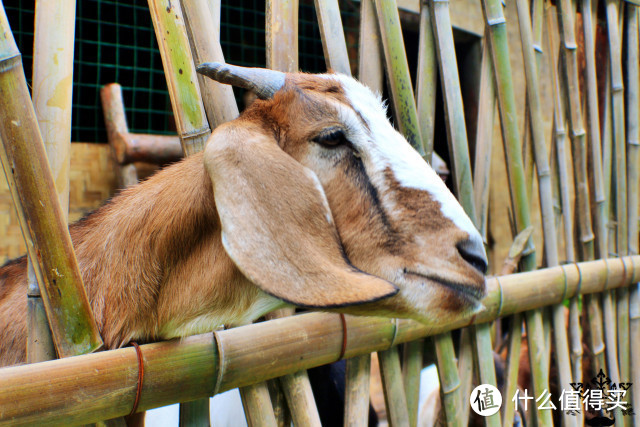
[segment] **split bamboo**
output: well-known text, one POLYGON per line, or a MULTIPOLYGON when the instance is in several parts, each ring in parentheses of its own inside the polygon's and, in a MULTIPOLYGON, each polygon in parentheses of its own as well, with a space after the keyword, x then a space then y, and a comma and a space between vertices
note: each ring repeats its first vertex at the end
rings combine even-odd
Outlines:
POLYGON ((211 132, 207 120, 198 81, 182 11, 179 2, 167 0, 148 0, 153 24, 161 55, 177 128, 184 154, 188 156, 203 150, 211 132))
POLYGON ((338 0, 315 0, 314 2, 320 31, 325 60, 328 69, 345 74, 351 75, 351 71, 340 11, 338 0))
MULTIPOLYGON (((55 182, 64 222, 68 221, 71 119, 73 68, 73 47, 75 27, 75 0, 60 2, 38 2, 35 7, 34 57, 33 72, 33 103, 48 159, 55 182), (67 31, 57 31, 62 27, 67 31), (57 67, 50 67, 53 62, 57 67)), ((47 360, 55 358, 55 349, 47 319, 44 304, 31 262, 29 259, 28 302, 28 316, 27 362, 47 360)))
MULTIPOLYGON (((210 8, 217 8, 219 16, 220 2, 208 2, 204 0, 181 0, 193 56, 196 65, 205 62, 225 62, 219 38, 219 21, 216 25, 210 8)), ((221 124, 236 118, 239 113, 232 87, 215 81, 205 76, 197 75, 204 105, 208 119, 209 127, 213 129, 221 124)))
POLYGON ((4 9, 0 7, 0 98, 3 105, 0 109, 0 138, 1 142, 0 156, 19 217, 29 254, 39 283, 43 285, 42 295, 56 349, 60 357, 93 352, 103 345, 93 319, 73 250, 72 244, 56 192, 53 178, 22 68, 21 56, 13 38, 4 9))
MULTIPOLYGON (((176 402, 197 399, 233 388, 243 386, 334 361, 339 356, 343 337, 342 326, 334 313, 307 313, 298 316, 254 324, 219 332, 208 334, 141 346, 145 363, 145 381, 139 407, 140 411, 176 402)), ((88 355, 0 369, 0 412, 4 415, 0 425, 32 425, 36 423, 81 424, 128 414, 135 396, 137 377, 137 358, 133 347, 88 355)), ((483 301, 486 309, 472 320, 480 324, 522 310, 529 310, 561 302, 564 297, 572 297, 579 291, 584 294, 633 285, 640 280, 640 255, 618 259, 600 260, 487 279, 488 295, 483 301), (548 283, 544 293, 539 291, 538 283, 548 283)), ((345 316, 350 339, 345 354, 347 358, 389 348, 392 342, 401 343, 469 325, 469 318, 460 318, 446 324, 427 325, 408 320, 391 321, 381 318, 345 316)))

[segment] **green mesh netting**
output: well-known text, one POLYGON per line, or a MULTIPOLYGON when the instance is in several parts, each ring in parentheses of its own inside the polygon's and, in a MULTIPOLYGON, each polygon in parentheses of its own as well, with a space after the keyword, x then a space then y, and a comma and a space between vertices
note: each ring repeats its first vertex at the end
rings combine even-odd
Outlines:
MULTIPOLYGON (((102 85, 118 81, 122 86, 128 124, 131 132, 150 133, 175 133, 175 127, 161 61, 146 0, 83 0, 77 2, 72 125, 72 140, 84 142, 105 142, 107 139, 100 102, 99 90, 102 85)), ((227 62, 248 66, 265 66, 265 2, 256 0, 223 1, 221 16, 221 42, 227 62)), ((318 72, 326 70, 315 11, 312 0, 300 0, 299 33, 300 68, 305 71, 318 72)), ((21 0, 3 0, 14 36, 22 54, 27 80, 31 81, 34 19, 34 3, 21 0)), ((357 42, 359 3, 345 0, 341 2, 345 29, 351 36, 346 39, 352 45, 357 42)))

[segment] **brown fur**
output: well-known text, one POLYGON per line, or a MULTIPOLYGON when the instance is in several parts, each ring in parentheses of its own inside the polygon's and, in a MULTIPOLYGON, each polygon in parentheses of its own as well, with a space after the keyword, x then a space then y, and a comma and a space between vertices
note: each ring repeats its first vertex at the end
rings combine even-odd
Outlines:
MULTIPOLYGON (((467 297, 426 275, 425 265, 445 280, 484 292, 483 276, 461 259, 454 245, 469 237, 441 214, 439 206, 426 191, 403 189, 387 170, 383 187, 374 187, 356 152, 345 146, 320 155, 311 140, 325 129, 341 125, 334 104, 350 105, 339 81, 302 74, 288 75, 286 85, 270 100, 257 100, 240 118, 215 130, 205 154, 195 155, 164 170, 138 185, 126 190, 94 213, 69 228, 92 311, 107 348, 116 348, 134 340, 145 342, 203 332, 218 322, 237 325, 253 320, 257 314, 281 302, 264 293, 301 305, 335 308, 342 312, 411 317, 421 316, 401 289, 397 295, 373 302, 397 292, 397 283, 413 283, 414 289, 433 288, 425 297, 434 317, 443 320, 471 307, 467 297), (318 177, 322 190, 316 183, 307 169, 318 177), (222 235, 226 236, 227 251, 223 248, 222 235)), ((26 259, 0 267, 0 365, 19 363, 25 360, 26 324, 26 259)))

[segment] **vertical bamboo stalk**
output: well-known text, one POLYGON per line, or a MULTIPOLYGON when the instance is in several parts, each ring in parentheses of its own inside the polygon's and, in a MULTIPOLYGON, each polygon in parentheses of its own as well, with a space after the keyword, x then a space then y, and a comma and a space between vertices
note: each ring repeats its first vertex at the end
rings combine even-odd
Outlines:
MULTIPOLYGON (((544 238, 544 251, 548 266, 553 267, 559 264, 558 257, 553 202, 548 155, 544 138, 542 116, 540 102, 537 65, 534 56, 534 47, 530 16, 527 2, 523 0, 516 0, 518 13, 527 88, 527 100, 529 108, 532 137, 538 181, 539 196, 542 214, 542 223, 544 238)), ((562 389, 569 389, 572 381, 563 304, 551 306, 556 360, 562 389)), ((575 417, 563 411, 563 420, 565 425, 577 425, 575 417)))
MULTIPOLYGON (((607 256, 607 218, 605 209, 606 201, 603 173, 598 105, 595 48, 593 25, 594 18, 592 11, 597 9, 597 0, 592 5, 591 0, 582 1, 583 30, 585 47, 585 77, 588 139, 590 150, 589 168, 593 171, 591 175, 592 201, 592 210, 595 223, 596 247, 597 256, 603 258, 607 256)), ((596 373, 600 368, 605 369, 604 354, 604 347, 602 328, 602 311, 597 297, 589 295, 585 298, 590 320, 590 341, 596 364, 596 373)), ((574 382, 582 382, 581 378, 577 377, 579 373, 574 370, 574 382)), ((580 347, 577 351, 582 351, 580 347)))
POLYGON ((437 84, 437 63, 436 50, 433 31, 427 1, 423 0, 420 4, 419 51, 417 72, 416 91, 416 102, 421 135, 425 152, 424 159, 431 164, 434 142, 435 116, 437 84))
MULTIPOLYGON (((625 17, 626 42, 627 40, 626 65, 627 71, 626 75, 627 127, 627 153, 628 205, 628 247, 630 255, 637 255, 639 251, 638 211, 639 207, 639 177, 638 168, 640 164, 640 133, 638 125, 638 120, 640 116, 639 91, 640 80, 639 63, 640 59, 639 48, 638 6, 628 2, 625 17)), ((630 360, 629 381, 640 379, 640 320, 640 296, 638 284, 630 286, 629 315, 630 360)), ((640 408, 640 393, 636 390, 631 390, 632 407, 640 408)), ((636 426, 640 423, 640 412, 636 411, 633 419, 636 426)))
POLYGON ((288 72, 298 72, 298 0, 268 0, 266 3, 266 43, 267 67, 276 70, 288 72))
POLYGON ((271 402, 270 396, 265 382, 239 388, 245 412, 246 420, 249 427, 278 427, 271 402))
POLYGON ((395 0, 374 0, 383 47, 387 73, 393 99, 394 112, 401 132, 412 146, 424 157, 425 152, 423 147, 414 95, 408 68, 407 58, 402 35, 398 10, 395 0))
POLYGON ((487 242, 490 180, 491 157, 493 138, 493 129, 496 103, 494 79, 488 40, 488 35, 485 30, 481 67, 480 90, 478 106, 477 132, 475 142, 475 162, 473 182, 479 229, 485 243, 487 242))
MULTIPOLYGON (((266 63, 268 68, 286 72, 298 72, 298 0, 269 0, 266 4, 266 63)), ((293 374, 289 374, 280 378, 280 382, 287 401, 294 424, 301 425, 320 426, 320 420, 308 376, 306 371, 300 371, 293 374)), ((293 310, 279 310, 268 317, 271 318, 284 317, 293 314, 293 310)))
POLYGON ((161 55, 177 128, 184 154, 188 156, 203 150, 211 132, 207 120, 186 29, 181 6, 179 2, 168 0, 148 0, 153 24, 161 55))
POLYGON ((381 43, 375 7, 374 0, 361 0, 360 25, 359 58, 358 73, 360 81, 369 87, 375 92, 382 93, 383 89, 383 80, 384 74, 381 43))
POLYGON ((364 427, 368 426, 370 377, 371 359, 371 355, 364 355, 351 358, 346 360, 346 379, 344 427, 364 427))
POLYGON ((2 142, 0 155, 5 173, 20 219, 21 226, 38 281, 42 286, 42 295, 56 349, 60 357, 91 352, 100 348, 102 344, 98 330, 93 319, 89 303, 85 293, 72 244, 56 192, 53 178, 22 68, 21 57, 12 35, 4 9, 0 7, 0 89, 0 99, 3 104, 0 110, 0 138, 2 142))
MULTIPOLYGON (((501 121, 511 200, 517 231, 519 232, 530 225, 530 218, 519 133, 517 125, 517 117, 511 69, 509 58, 506 25, 501 2, 496 0, 483 0, 483 12, 489 28, 489 39, 491 47, 501 121)), ((540 310, 534 310, 526 313, 526 321, 534 394, 539 395, 544 389, 548 389, 548 372, 543 362, 545 350, 541 347, 544 339, 542 315, 540 310)), ((532 248, 522 259, 521 264, 524 271, 535 270, 535 252, 532 248)), ((535 414, 539 425, 551 425, 551 415, 547 410, 535 414)), ((515 317, 511 333, 518 333, 519 327, 515 317)), ((532 246, 531 238, 528 245, 532 246)))
MULTIPOLYGON (((382 49, 374 2, 374 0, 361 0, 359 59, 358 70, 360 81, 376 93, 383 93, 383 77, 384 73, 382 57, 382 49)), ((347 359, 346 391, 345 402, 345 413, 344 426, 367 426, 369 406, 370 399, 369 394, 371 355, 364 355, 347 359)))
POLYGON ((406 399, 402 382, 402 371, 401 371, 398 347, 395 346, 390 349, 378 352, 380 371, 384 388, 384 394, 388 417, 388 422, 391 427, 409 426, 410 425, 406 399))
POLYGON ((420 376, 423 365, 424 339, 418 339, 404 344, 403 351, 402 375, 407 403, 409 421, 409 425, 413 427, 417 426, 419 407, 420 376))
POLYGON ((337 72, 350 75, 351 71, 340 11, 338 0, 315 0, 314 2, 320 31, 325 60, 327 64, 327 68, 337 72))
MULTIPOLYGON (((60 2, 40 2, 36 3, 35 18, 33 82, 33 103, 48 159, 54 177, 64 223, 68 221, 71 118, 73 67, 73 47, 75 27, 75 0, 60 2)), ((28 301, 28 321, 27 361, 32 362, 47 360, 55 358, 55 350, 43 303, 33 267, 29 260, 28 301)))
MULTIPOLYGON (((225 62, 219 38, 219 21, 217 26, 210 8, 217 7, 219 16, 220 2, 208 2, 204 0, 182 0, 182 5, 187 28, 192 48, 193 57, 197 64, 205 62, 225 62)), ((198 80, 209 125, 211 129, 225 122, 232 120, 238 116, 238 109, 232 87, 215 81, 205 76, 198 75, 198 80)))
MULTIPOLYGON (((624 87, 622 69, 621 44, 619 24, 621 2, 614 0, 606 0, 606 7, 607 22, 610 58, 610 69, 613 128, 613 142, 615 179, 614 184, 615 188, 616 236, 616 251, 618 256, 624 256, 628 253, 627 222, 627 209, 626 198, 627 194, 625 133, 624 106, 624 87)), ((630 378, 629 343, 629 298, 628 291, 625 287, 616 292, 618 364, 620 380, 630 378)), ((620 411, 616 410, 617 419, 621 418, 620 411)))
MULTIPOLYGON (((148 0, 153 24, 161 55, 179 137, 185 156, 189 156, 203 150, 211 131, 207 119, 201 93, 197 75, 187 33, 187 28, 180 3, 167 0, 148 0)), ((209 422, 209 410, 208 399, 204 399, 193 402, 187 402, 181 405, 181 422, 199 425, 209 422)), ((215 52, 215 38, 206 44, 198 43, 200 39, 197 33, 194 37, 195 52, 203 58, 211 54, 213 59, 222 52, 215 52)), ((219 124, 223 120, 230 120, 235 112, 224 109, 225 113, 216 111, 211 98, 207 98, 211 109, 212 123, 219 124)), ((229 89, 220 87, 206 79, 205 88, 221 96, 228 95, 229 89)), ((203 23, 192 15, 193 29, 203 30, 199 25, 213 25, 211 21, 203 23)), ((199 18, 204 20, 211 15, 209 10, 201 10, 199 18)), ((197 4, 189 4, 195 8, 197 4)))

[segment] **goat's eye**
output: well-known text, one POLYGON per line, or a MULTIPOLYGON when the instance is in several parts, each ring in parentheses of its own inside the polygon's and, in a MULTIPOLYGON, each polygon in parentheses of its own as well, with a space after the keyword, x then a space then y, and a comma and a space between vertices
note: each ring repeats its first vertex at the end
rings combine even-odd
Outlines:
POLYGON ((329 148, 335 147, 348 144, 348 141, 342 129, 334 128, 330 128, 322 132, 311 140, 314 142, 329 148))

